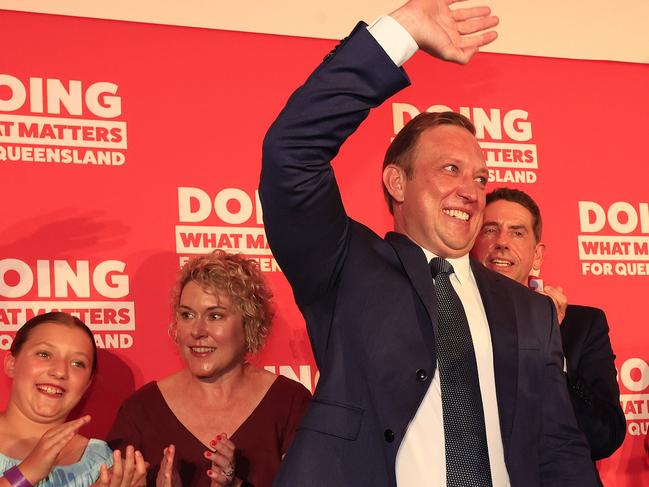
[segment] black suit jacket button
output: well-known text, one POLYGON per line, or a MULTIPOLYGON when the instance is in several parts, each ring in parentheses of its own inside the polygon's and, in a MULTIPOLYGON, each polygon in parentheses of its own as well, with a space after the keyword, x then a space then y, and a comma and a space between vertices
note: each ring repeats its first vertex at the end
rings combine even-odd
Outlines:
POLYGON ((349 36, 342 38, 341 40, 323 59, 323 61, 325 61, 329 59, 341 45, 342 45, 348 40, 349 36))
POLYGON ((393 442, 395 438, 394 432, 391 430, 390 429, 386 429, 384 432, 384 436, 385 440, 389 443, 393 442))
POLYGON ((428 378, 428 375, 426 370, 424 369, 418 369, 416 372, 416 376, 417 380, 421 382, 425 382, 428 378))

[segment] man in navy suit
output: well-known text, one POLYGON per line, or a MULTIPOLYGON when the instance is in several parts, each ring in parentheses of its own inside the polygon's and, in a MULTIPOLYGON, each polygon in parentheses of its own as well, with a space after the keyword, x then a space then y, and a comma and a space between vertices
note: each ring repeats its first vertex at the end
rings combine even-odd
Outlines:
MULTIPOLYGON (((566 363, 568 389, 578 424, 588 441, 593 461, 609 457, 623 442, 626 430, 625 418, 619 400, 619 390, 613 352, 608 332, 608 325, 604 312, 596 308, 567 304, 567 298, 561 287, 543 285, 541 280, 533 279, 538 291, 547 295, 554 301, 557 311, 566 363)), ((540 209, 534 200, 526 193, 516 189, 498 188, 487 195, 484 222, 471 253, 478 260, 488 268, 507 276, 526 286, 533 271, 540 271, 545 253, 545 245, 542 241, 542 221, 540 209)))
POLYGON ((347 137, 357 128, 373 108, 410 83, 400 65, 418 49, 445 60, 466 63, 480 47, 496 38, 491 29, 498 21, 486 7, 451 9, 449 0, 413 0, 369 26, 360 23, 293 95, 265 137, 260 190, 267 235, 274 254, 291 285, 297 303, 305 318, 314 354, 321 376, 310 408, 299 428, 274 485, 292 487, 477 486, 593 486, 595 478, 586 443, 576 425, 562 371, 563 360, 555 309, 551 300, 469 260, 468 253, 482 222, 488 173, 471 122, 456 113, 421 114, 398 134, 385 155, 383 182, 396 229, 383 239, 346 215, 330 163, 347 137), (449 381, 447 363, 448 318, 450 309, 465 338, 468 326, 471 338, 461 344, 473 369, 449 381), (457 445, 477 439, 480 444, 479 460, 456 462, 475 453, 457 445), (478 389, 478 401, 466 401, 465 390, 474 398, 478 389), (439 265, 453 268, 437 274, 439 265))

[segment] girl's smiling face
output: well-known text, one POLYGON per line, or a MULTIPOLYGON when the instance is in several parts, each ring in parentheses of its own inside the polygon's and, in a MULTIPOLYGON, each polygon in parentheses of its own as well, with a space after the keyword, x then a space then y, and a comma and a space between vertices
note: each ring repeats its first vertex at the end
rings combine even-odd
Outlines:
POLYGON ((93 364, 93 346, 88 335, 78 328, 55 322, 45 322, 32 329, 17 355, 7 354, 4 364, 5 372, 13 381, 10 398, 10 404, 16 407, 21 414, 35 422, 44 423, 64 422, 71 409, 78 403, 90 384, 93 364))

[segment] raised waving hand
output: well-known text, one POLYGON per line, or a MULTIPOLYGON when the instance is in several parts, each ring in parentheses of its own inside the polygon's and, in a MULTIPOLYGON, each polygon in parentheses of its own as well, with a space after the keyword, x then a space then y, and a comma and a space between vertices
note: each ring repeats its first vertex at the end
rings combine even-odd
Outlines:
POLYGON ((498 17, 491 15, 491 9, 485 6, 462 8, 451 8, 452 4, 461 2, 465 0, 411 0, 389 15, 396 20, 411 34, 421 50, 441 59, 462 64, 467 63, 479 48, 494 41, 497 37, 497 33, 491 29, 497 25, 499 21, 498 17))

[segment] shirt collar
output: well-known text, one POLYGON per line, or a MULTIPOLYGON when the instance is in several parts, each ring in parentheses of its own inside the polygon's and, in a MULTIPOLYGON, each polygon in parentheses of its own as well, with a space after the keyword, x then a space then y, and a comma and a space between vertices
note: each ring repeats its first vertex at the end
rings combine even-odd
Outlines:
MULTIPOLYGON (((470 261, 469 256, 470 255, 466 254, 458 258, 448 258, 446 259, 453 267, 456 277, 461 285, 469 282, 470 272, 470 261)), ((429 262, 434 258, 439 256, 433 253, 422 247, 421 247, 425 255, 428 262, 429 262)))

